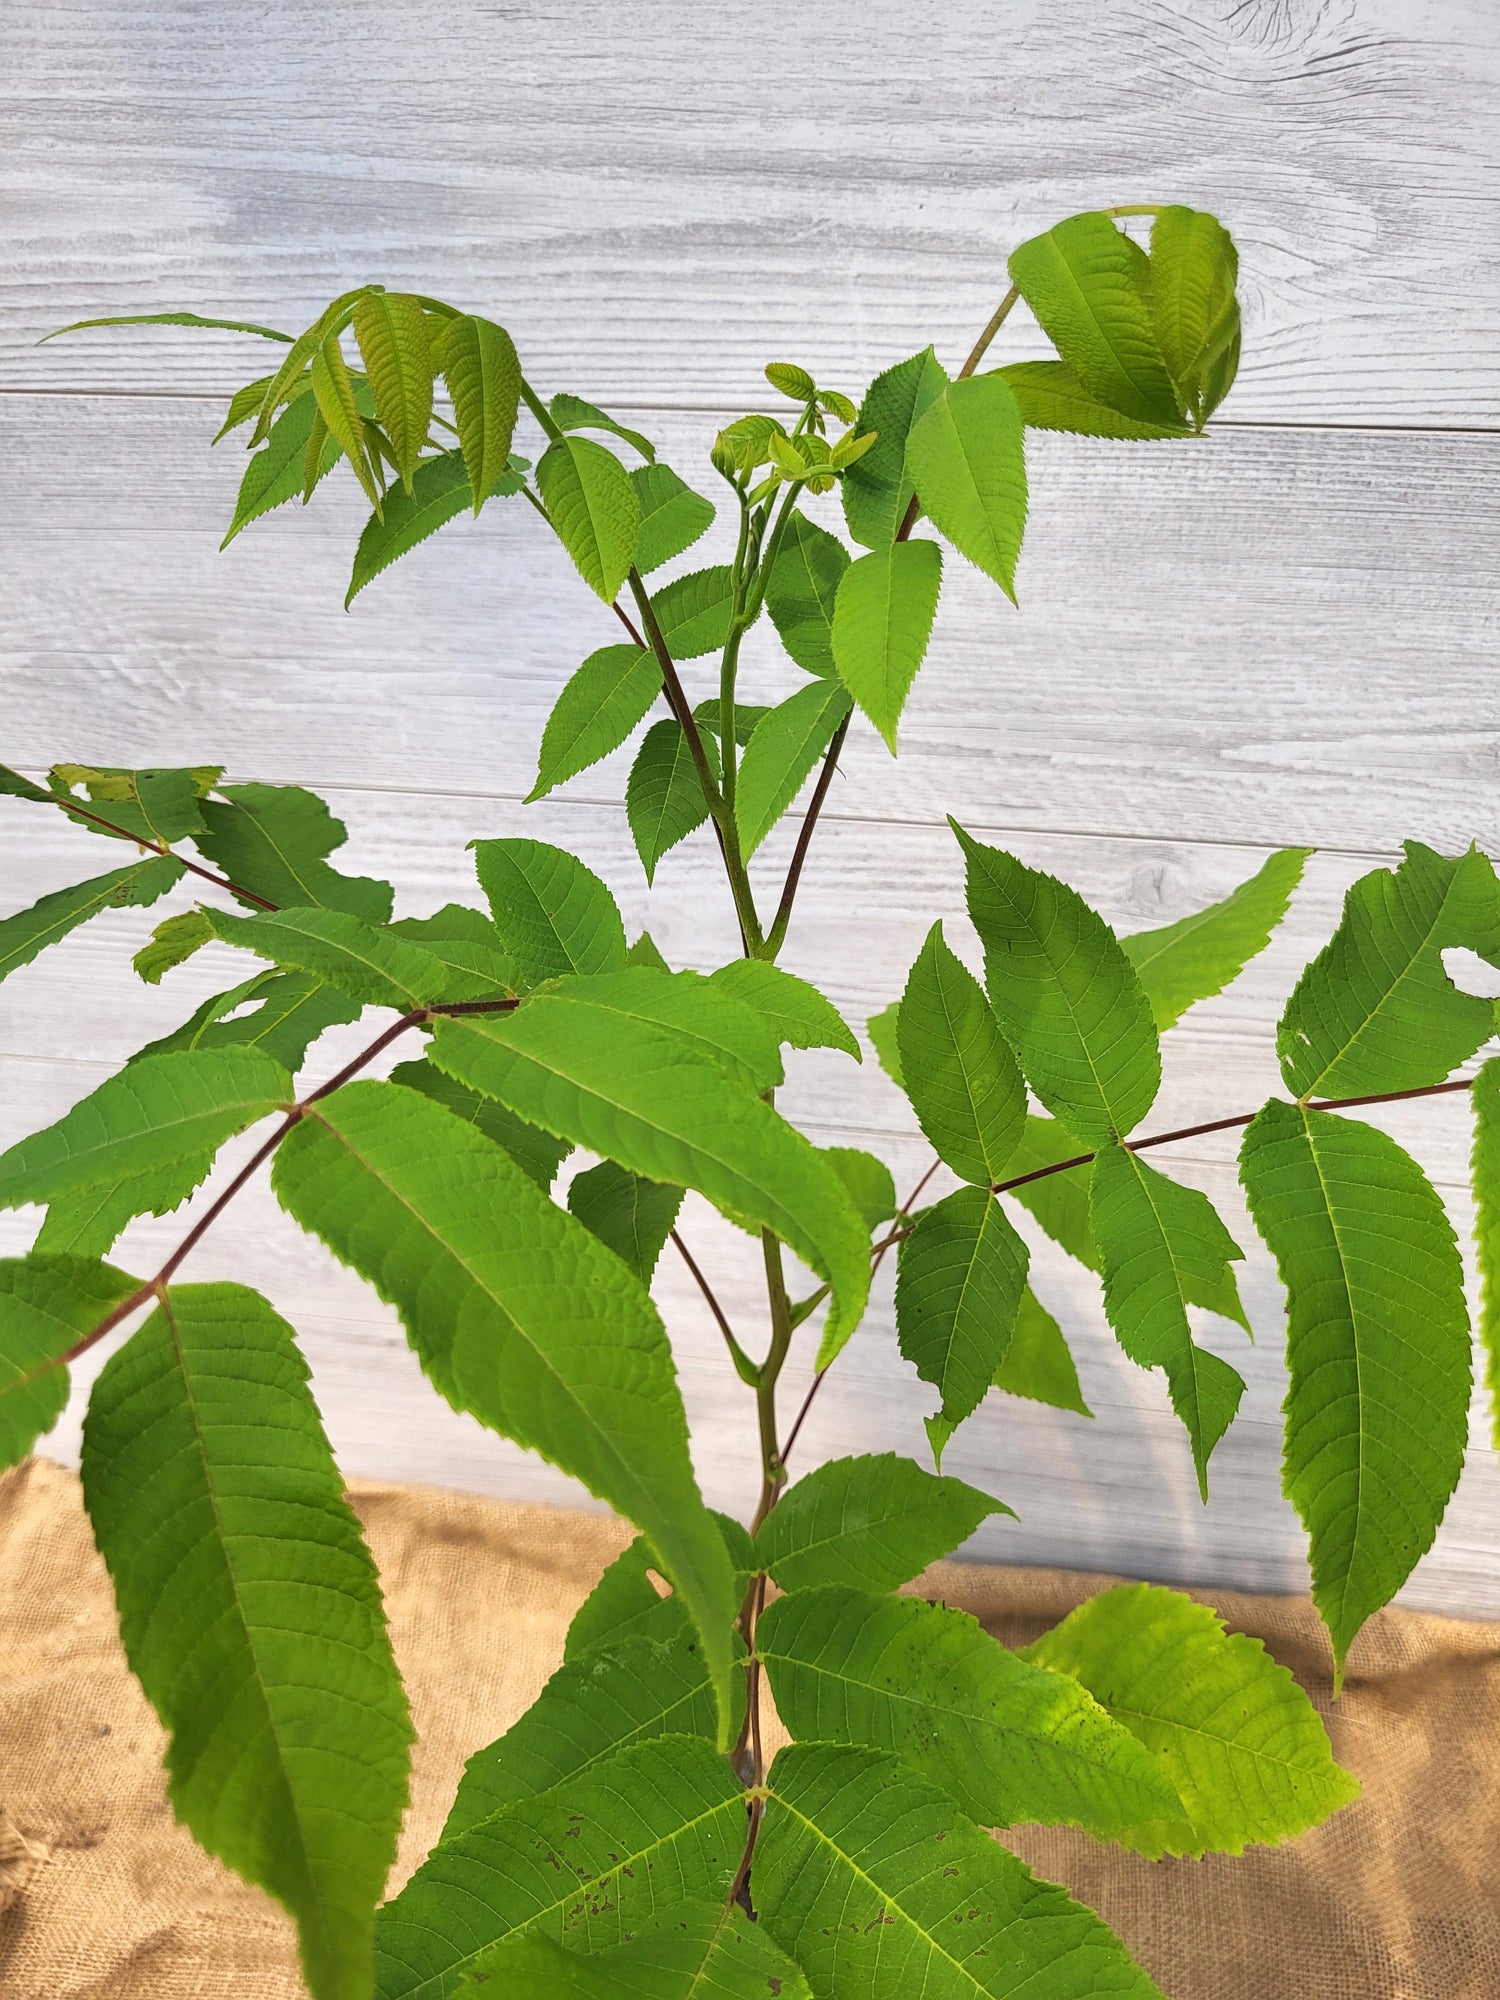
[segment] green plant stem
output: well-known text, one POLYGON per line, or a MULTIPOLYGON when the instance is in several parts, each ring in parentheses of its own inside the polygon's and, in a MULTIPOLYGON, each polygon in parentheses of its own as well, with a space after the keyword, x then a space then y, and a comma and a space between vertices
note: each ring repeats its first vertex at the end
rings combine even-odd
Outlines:
POLYGON ((551 442, 555 443, 563 441, 564 433, 540 398, 523 377, 521 381, 521 395, 522 399, 551 442))
POLYGON ((739 648, 746 625, 744 614, 748 589, 747 562, 751 528, 750 509, 742 492, 739 496, 740 519, 736 552, 732 569, 733 606, 720 666, 719 735, 721 749, 722 793, 728 816, 733 817, 737 774, 736 689, 739 648))
POLYGON ((790 1303, 786 1289, 781 1242, 769 1229, 762 1229, 761 1236, 771 1320, 771 1343, 761 1368, 756 1392, 762 1471, 762 1489, 750 1531, 753 1535, 774 1505, 785 1477, 779 1449, 776 1421, 776 1387, 790 1347, 793 1331, 790 1303))
POLYGON ((757 1389, 760 1379, 760 1370, 738 1341, 715 1293, 679 1231, 673 1227, 670 1238, 694 1279, 712 1314, 725 1341, 737 1373, 748 1386, 757 1389))

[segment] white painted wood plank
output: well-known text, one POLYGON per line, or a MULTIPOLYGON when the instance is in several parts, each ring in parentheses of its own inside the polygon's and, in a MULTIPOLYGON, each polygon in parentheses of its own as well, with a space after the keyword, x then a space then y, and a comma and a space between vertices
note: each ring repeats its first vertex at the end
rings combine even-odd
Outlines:
MULTIPOLYGON (((1020 573, 1021 612, 957 556, 894 766, 871 730, 857 727, 831 811, 854 820, 938 821, 949 810, 977 824, 1143 833, 1166 839, 1282 840, 1385 852, 1410 834, 1444 845, 1499 844, 1500 704, 1492 658, 1498 596, 1491 557, 1500 520, 1500 440, 1467 436, 1311 434, 1262 430, 1174 448, 1041 438, 1032 445, 1033 518, 1020 573)), ((232 445, 210 455, 202 409, 169 401, 0 399, 0 448, 10 469, 0 508, 9 561, 0 582, 0 741, 13 761, 41 765, 60 755, 120 762, 233 758, 239 774, 325 785, 518 797, 530 787, 543 718, 581 657, 619 630, 519 502, 442 531, 342 611, 342 592, 364 505, 351 485, 258 523, 220 557, 216 546, 239 472, 232 445)), ((708 491, 709 419, 674 416, 654 424, 668 457, 708 491)), ((783 693, 801 680, 756 632, 747 651, 750 692, 783 693)), ((567 796, 617 798, 622 760, 575 780, 567 796)), ((695 565, 725 554, 719 523, 688 560, 695 565)), ((686 667, 690 687, 709 694, 716 669, 704 661, 686 667)))
POLYGON ((1241 242, 1250 339, 1235 417, 1327 422, 1494 423, 1499 401, 1493 337, 1500 276, 1474 249, 1495 235, 1500 16, 1470 0, 1291 0, 1275 7, 1169 0, 1123 10, 1080 0, 979 0, 945 10, 836 0, 798 16, 748 4, 478 8, 460 0, 184 9, 158 0, 47 1, 10 19, 0 130, 0 202, 9 220, 10 307, 0 348, 0 382, 10 386, 221 387, 258 369, 250 351, 179 333, 101 334, 37 353, 38 334, 83 315, 184 305, 299 327, 339 288, 371 278, 454 297, 507 319, 538 382, 628 402, 737 403, 762 394, 761 363, 788 353, 848 389, 929 339, 956 360, 994 307, 1007 250, 1070 211, 1108 203, 1181 198, 1223 213, 1241 242))

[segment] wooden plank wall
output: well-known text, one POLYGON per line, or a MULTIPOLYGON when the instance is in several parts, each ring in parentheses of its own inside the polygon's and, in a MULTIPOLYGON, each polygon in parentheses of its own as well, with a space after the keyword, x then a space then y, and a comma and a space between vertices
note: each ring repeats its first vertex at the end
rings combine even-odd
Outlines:
MULTIPOLYGON (((1122 929, 1167 921, 1222 894, 1278 843, 1319 847, 1284 934, 1232 993, 1195 1011, 1172 1040, 1158 1127, 1253 1104, 1275 1086, 1270 1030, 1296 969, 1332 926, 1344 887, 1408 836, 1497 849, 1494 547, 1500 501, 1494 258, 1500 16, 1477 0, 978 0, 936 9, 847 0, 803 10, 665 0, 565 6, 41 3, 8 21, 0 179, 7 273, 1 342, 0 755, 15 763, 229 761, 237 775, 317 786, 351 828, 350 864, 393 875, 411 913, 472 892, 465 841, 524 829, 577 847, 679 964, 718 963, 734 945, 710 842, 690 841, 646 892, 618 804, 620 759, 523 813, 541 723, 563 678, 612 626, 519 510, 446 532, 342 613, 342 587, 360 510, 350 494, 276 516, 219 556, 238 454, 205 450, 223 393, 261 365, 256 342, 167 331, 97 333, 38 349, 39 334, 77 316, 182 305, 300 327, 333 291, 369 276, 470 302, 511 325, 533 378, 631 413, 700 485, 713 430, 766 396, 760 364, 793 357, 849 391, 929 338, 952 361, 993 308, 1008 247, 1068 211, 1120 201, 1179 198, 1219 211, 1240 240, 1248 330, 1242 379, 1209 443, 1135 448, 1037 438, 1019 614, 958 561, 896 762, 857 732, 810 869, 788 959, 859 1019, 893 996, 932 916, 962 912, 947 811, 1073 881, 1122 929)), ((947 1464, 1017 1507, 972 1553, 1266 1588, 1301 1587, 1301 1535, 1278 1490, 1282 1301, 1267 1259, 1252 1247, 1246 1288, 1259 1342, 1209 1331, 1251 1381, 1203 1509, 1162 1385, 1118 1356, 1090 1282, 1041 1249, 1037 1283, 1072 1331, 1094 1423, 995 1398, 952 1444, 947 1464)), ((208 1239, 192 1271, 259 1282, 304 1332, 330 1428, 349 1471, 569 1500, 569 1482, 434 1402, 385 1310, 255 1193, 208 1239)), ((126 960, 160 910, 105 920, 8 982, 0 997, 0 1138, 48 1120, 240 969, 211 951, 153 991, 132 984, 126 960)), ((894 1350, 887 1288, 815 1410, 806 1451, 921 1449, 926 1394, 894 1350)), ((662 1288, 711 1498, 743 1512, 753 1493, 750 1411, 681 1272, 666 1265, 662 1288)), ((879 1071, 823 1055, 797 1059, 791 1102, 819 1138, 876 1146, 910 1185, 924 1150, 879 1071)), ((1477 1425, 1474 1461, 1411 1601, 1500 1615, 1500 1478, 1477 1425)), ((102 865, 90 836, 0 800, 0 895, 7 909, 102 865)), ((1442 1102, 1389 1114, 1464 1216, 1465 1112, 1442 1102)), ((754 1259, 736 1232, 695 1210, 689 1236, 725 1261, 730 1312, 754 1324, 754 1259)), ((1202 1140, 1177 1162, 1241 1221, 1230 1144, 1202 1140)), ((182 1227, 176 1218, 134 1226, 119 1259, 149 1269, 182 1227)), ((767 692, 792 683, 757 643, 751 674, 767 692)), ((36 1217, 4 1217, 3 1247, 23 1247, 36 1217)), ((1002 353, 1039 351, 1018 313, 1002 353)), ((77 1403, 48 1448, 76 1449, 77 1403)))

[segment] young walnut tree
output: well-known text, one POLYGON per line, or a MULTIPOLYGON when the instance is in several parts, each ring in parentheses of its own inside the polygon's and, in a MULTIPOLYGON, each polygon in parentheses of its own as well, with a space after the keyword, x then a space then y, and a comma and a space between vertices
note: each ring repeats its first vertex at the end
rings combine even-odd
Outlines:
POLYGON ((1202 1487, 1245 1383, 1196 1337, 1194 1309, 1246 1326, 1233 1268, 1243 1254, 1206 1196, 1165 1172, 1170 1141, 1242 1126, 1242 1186, 1288 1294, 1284 1485, 1303 1522, 1335 1668, 1431 1543, 1464 1461, 1472 1353, 1459 1250, 1439 1198, 1409 1153, 1351 1108, 1471 1090, 1489 1379, 1500 1377, 1500 1067, 1469 1073, 1496 1011, 1449 981, 1441 953, 1463 946, 1500 965, 1500 888, 1488 858, 1421 847, 1354 884, 1336 933, 1295 985, 1276 1035, 1285 1093, 1181 1133, 1149 1129, 1165 1033, 1268 943, 1306 858, 1287 848, 1222 902, 1165 928, 1119 939, 1072 888, 957 825, 982 984, 939 921, 870 1038, 956 1188, 925 1204, 869 1152, 816 1146, 777 1110, 785 1047, 861 1051, 829 999, 777 965, 818 818, 851 725, 895 739, 955 550, 1011 594, 1027 508, 1026 427, 1123 440, 1196 437, 1232 384, 1241 344, 1234 245, 1214 217, 1175 205, 1077 214, 1012 253, 1010 290, 952 378, 929 347, 879 374, 856 405, 787 362, 766 368, 784 415, 748 414, 718 433, 707 480, 735 535, 730 562, 668 574, 717 514, 637 433, 571 393, 542 400, 503 326, 434 299, 360 286, 297 335, 174 312, 145 318, 259 334, 282 348, 274 370, 235 394, 220 435, 248 426, 251 453, 226 541, 345 462, 370 500, 349 596, 460 514, 534 509, 614 620, 559 693, 541 740, 536 799, 638 737, 624 804, 645 872, 700 828, 717 844, 743 954, 714 971, 673 970, 579 859, 525 837, 476 841, 474 902, 396 920, 393 886, 334 866, 344 830, 314 794, 193 769, 54 768, 44 783, 3 770, 2 789, 121 843, 121 864, 0 923, 2 973, 104 910, 150 905, 189 875, 202 903, 159 924, 134 966, 152 984, 215 938, 246 953, 245 977, 0 1161, 0 1204, 46 1209, 32 1253, 0 1264, 0 1463, 16 1463, 63 1410, 70 1361, 111 1340, 84 1422, 83 1487, 131 1665, 164 1724, 173 1807, 204 1847, 286 1906, 314 2000, 440 2000, 478 1994, 664 2000, 1149 1997, 1159 1990, 1102 1922, 989 1836, 1019 1823, 1067 1824, 1152 1857, 1236 1853, 1317 1826, 1358 1792, 1292 1675, 1187 1595, 1142 1583, 1097 1595, 1022 1653, 903 1587, 1004 1503, 895 1454, 847 1457, 788 1480, 799 1426, 776 1394, 794 1340, 834 1368, 894 1248, 897 1342, 929 1394, 932 1459, 993 1388, 1087 1415, 1063 1332, 1031 1287, 1013 1203, 1101 1279, 1107 1320, 1132 1361, 1163 1373, 1202 1487), (438 1394, 574 1477, 640 1531, 575 1617, 561 1666, 520 1722, 471 1757, 439 1843, 396 1897, 380 1903, 406 1798, 410 1727, 372 1563, 334 1466, 294 1330, 252 1289, 177 1275, 241 1188, 267 1171, 280 1204, 393 1307, 438 1394), (653 1277, 670 1238, 704 1292, 758 1432, 763 1485, 749 1528, 704 1507, 653 1277), (765 1325, 733 1330, 675 1223, 691 1188, 761 1244, 765 1325), (107 1256, 129 1220, 183 1204, 230 1137, 256 1125, 265 1136, 156 1272, 126 1275, 107 1256), (764 613, 805 682, 773 707, 744 698, 740 643, 764 613), (371 1010, 368 1045, 334 1076, 297 1087, 317 1038, 371 1010), (992 337, 1023 299, 1055 352, 986 369, 992 337), (785 878, 754 857, 786 814, 798 821, 785 878), (681 663, 717 655, 718 695, 690 701, 681 663), (543 436, 535 465, 511 449, 523 406, 543 436), (767 1765, 767 1697, 793 1740, 767 1765), (1149 217, 1149 249, 1119 223, 1149 217))

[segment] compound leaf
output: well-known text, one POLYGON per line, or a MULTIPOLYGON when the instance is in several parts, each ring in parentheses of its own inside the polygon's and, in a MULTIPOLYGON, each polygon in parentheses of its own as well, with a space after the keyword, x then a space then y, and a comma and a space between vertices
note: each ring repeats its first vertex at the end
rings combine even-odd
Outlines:
POLYGON ((172 1287, 146 1325, 108 1362, 95 1387, 84 1427, 83 1485, 94 1533, 113 1577, 123 1642, 132 1667, 170 1734, 167 1763, 174 1808, 207 1850, 277 1898, 298 1922, 304 1973, 315 2000, 365 2000, 371 1985, 373 1909, 393 1857, 406 1796, 410 1723, 385 1628, 376 1573, 345 1497, 291 1330, 258 1295, 231 1284, 172 1287))
POLYGON ((1082 1140, 1095 1146, 1130 1131, 1150 1108, 1160 1083, 1160 1054, 1150 1003, 1130 962, 1104 921, 1067 884, 1026 866, 1005 851, 982 845, 951 821, 965 854, 968 907, 985 950, 986 983, 995 1010, 1036 1096, 1082 1140))
POLYGON ((1150 1000, 1157 1030, 1164 1033, 1194 1004, 1223 990, 1267 943, 1284 915, 1311 849, 1291 848, 1274 852, 1256 873, 1221 901, 1172 924, 1120 938, 1120 942, 1150 1000))
POLYGON ((447 322, 444 330, 441 357, 444 378, 453 402, 455 422, 475 515, 508 470, 521 389, 521 369, 513 342, 505 328, 478 316, 460 315, 447 322))
POLYGON ((533 985, 562 974, 604 972, 622 967, 626 961, 625 929, 618 908, 604 883, 570 853, 549 844, 522 838, 475 841, 476 870, 505 947, 516 962, 522 981, 533 985))
POLYGON ((235 885, 281 908, 297 904, 346 911, 370 923, 386 923, 394 906, 392 885, 379 879, 345 875, 327 864, 327 857, 347 841, 347 831, 321 798, 299 787, 247 784, 222 788, 218 796, 204 801, 201 809, 207 830, 195 837, 199 851, 235 885))
POLYGON ((761 717, 749 739, 737 776, 735 812, 744 858, 749 859, 789 807, 851 708, 850 697, 841 685, 820 680, 805 687, 761 717))
POLYGON ((1089 1184, 1092 1232, 1101 1256, 1106 1314, 1124 1352, 1140 1366, 1165 1370, 1174 1408, 1189 1433, 1200 1490, 1206 1503, 1208 1459, 1235 1415, 1246 1384, 1229 1363, 1194 1343, 1186 1307, 1205 1304, 1247 1327, 1229 1262, 1243 1256, 1206 1196, 1161 1175, 1117 1143, 1100 1147, 1089 1184))
POLYGON ((649 1288, 660 1254, 677 1219, 684 1193, 682 1188, 647 1181, 607 1159, 573 1178, 568 1188, 567 1207, 595 1237, 624 1261, 643 1285, 649 1288))
POLYGON ((1009 1162, 1026 1121, 1026 1090, 1014 1056, 978 983, 945 944, 940 923, 934 925, 912 969, 898 1011, 898 1033, 902 1078, 923 1131, 946 1164, 963 1179, 985 1187, 998 1180, 1009 1162))
POLYGON ((711 982, 761 1013, 780 1042, 798 1049, 825 1047, 839 1049, 862 1061, 858 1043, 843 1017, 817 988, 765 960, 740 958, 708 975, 711 982))
POLYGON ((913 1461, 892 1452, 830 1460, 787 1487, 755 1536, 756 1557, 784 1590, 795 1592, 835 1584, 873 1593, 893 1590, 963 1544, 991 1514, 1013 1512, 1004 1504, 962 1481, 931 1475, 913 1461))
POLYGON ((1444 1080, 1495 1032, 1495 1002, 1463 993, 1449 980, 1440 955, 1445 947, 1467 947, 1500 965, 1500 884, 1488 859, 1474 848, 1455 860, 1445 859, 1417 841, 1405 843, 1405 860, 1395 871, 1375 869, 1351 886, 1335 936, 1302 973, 1277 1029, 1277 1050, 1288 1089, 1296 1096, 1353 1096, 1424 1087, 1444 1080))
POLYGON ((1089 1213, 1087 1155, 1080 1155, 1078 1141, 1057 1119, 1029 1116, 1010 1162, 1009 1180, 1075 1159, 1080 1163, 1073 1171, 1055 1172, 1007 1189, 1007 1197, 1025 1206, 1047 1234, 1065 1252, 1091 1270, 1098 1272, 1102 1267, 1089 1213))
POLYGON ((525 801, 529 804, 608 755, 626 741, 646 715, 662 689, 661 671, 652 653, 628 644, 603 648, 590 655, 566 683, 545 725, 540 751, 537 781, 525 801))
POLYGON ((924 1380, 940 1389, 941 1410, 927 1424, 936 1458, 954 1429, 982 1401, 1003 1359, 1013 1331, 1028 1268, 1028 1249, 988 1190, 965 1186, 924 1211, 899 1247, 895 1306, 899 1348, 924 1380))
POLYGON ((35 958, 39 953, 103 911, 115 908, 150 906, 178 882, 184 870, 175 858, 155 857, 46 895, 28 908, 0 921, 0 980, 35 958))
POLYGON ((1010 276, 1068 367, 1091 396, 1126 416, 1154 423, 1172 424, 1181 421, 1182 405, 1158 343, 1153 323, 1150 273, 1145 253, 1101 211, 1071 217, 1014 250, 1009 259, 1010 276))
POLYGON ((863 1310, 869 1282, 868 1237, 834 1169, 806 1139, 708 1053, 681 1034, 593 1002, 581 983, 576 990, 536 995, 511 1014, 444 1020, 433 1034, 433 1059, 443 1068, 524 1116, 652 1180, 695 1188, 732 1216, 771 1229, 833 1287, 835 1302, 824 1337, 824 1349, 840 1347, 863 1310))
POLYGON ((1472 1358, 1461 1261, 1443 1206, 1418 1165, 1390 1137, 1364 1123, 1271 1100, 1244 1134, 1240 1173, 1254 1222, 1273 1254, 1289 1298, 1283 1487, 1309 1531, 1314 1601, 1330 1632, 1339 1682, 1349 1646, 1365 1619, 1389 1601, 1430 1545, 1461 1470, 1467 1441, 1472 1358))
POLYGON ((1027 516, 1027 485, 1022 417, 1011 387, 996 374, 953 381, 932 403, 907 438, 906 462, 924 511, 939 531, 967 558, 996 581, 1014 602, 1014 576, 1027 516))
POLYGON ((1103 2000, 1162 2000, 1161 1993, 1102 1922, 1061 1890, 1036 1878, 1020 1861, 955 1809, 950 1796, 912 1775, 895 1759, 867 1749, 816 1744, 782 1750, 771 1770, 771 1791, 755 1862, 755 1899, 762 1920, 779 1945, 803 1967, 815 1992, 871 2000, 907 2000, 918 1993, 939 2000, 1103 2000))
MULTIPOLYGON (((653 881, 656 868, 663 856, 705 822, 710 812, 685 731, 677 720, 668 717, 654 724, 641 742, 627 781, 626 806, 628 823, 649 884, 653 881)), ((717 753, 712 736, 700 732, 700 740, 715 780, 719 772, 717 753)))
POLYGON ((835 676, 832 642, 833 615, 838 590, 851 558, 838 538, 799 513, 789 518, 766 585, 766 606, 786 652, 799 667, 826 680, 835 676))
POLYGON ((552 442, 536 468, 536 481, 554 527, 583 578, 606 603, 613 602, 634 560, 639 524, 639 501, 624 467, 611 452, 591 440, 569 435, 552 442))
POLYGON ((1145 1825, 1115 1832, 1116 1841, 1158 1860, 1164 1854, 1200 1856, 1209 1852, 1241 1853, 1248 1843, 1275 1844, 1317 1825, 1360 1794, 1359 1783, 1335 1762, 1323 1723, 1290 1672, 1270 1657, 1259 1639, 1228 1633, 1215 1611, 1177 1591, 1138 1583, 1108 1591, 1087 1601, 1023 1652, 1028 1661, 1074 1677, 1151 1752, 1176 1788, 1187 1824, 1145 1825))
POLYGON ((919 538, 873 551, 849 565, 839 586, 832 631, 833 658, 840 680, 895 753, 898 721, 926 651, 941 586, 942 553, 935 542, 919 538))
POLYGON ((881 373, 871 383, 861 402, 854 427, 855 434, 876 433, 876 443, 847 470, 841 482, 845 519, 853 540, 873 549, 892 543, 908 509, 913 490, 906 463, 907 441, 912 428, 948 384, 948 378, 930 347, 881 373))
POLYGON ((0 1259, 0 1471, 16 1465, 29 1454, 38 1438, 51 1430, 67 1405, 70 1375, 62 1357, 137 1288, 135 1280, 109 1266, 82 1258, 33 1255, 27 1259, 0 1259))
POLYGON ((704 534, 715 518, 716 509, 662 462, 641 465, 629 474, 639 502, 640 521, 635 564, 643 576, 686 551, 704 534))

